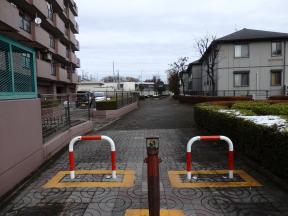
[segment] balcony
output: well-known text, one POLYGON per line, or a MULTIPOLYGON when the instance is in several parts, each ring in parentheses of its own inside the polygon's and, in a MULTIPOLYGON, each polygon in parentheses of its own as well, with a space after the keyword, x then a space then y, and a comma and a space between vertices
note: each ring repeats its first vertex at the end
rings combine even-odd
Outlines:
POLYGON ((65 59, 67 59, 66 52, 67 52, 66 47, 66 46, 61 43, 60 40, 56 40, 55 43, 56 41, 56 47, 55 45, 56 49, 56 54, 57 54, 65 59))
MULTIPOLYGON (((10 2, 0 0, 0 29, 6 30, 5 27, 6 26, 12 27, 13 29, 18 30, 19 24, 19 13, 18 9, 9 3, 10 2), (4 25, 1 24, 4 23, 4 25), (4 28, 2 27, 3 25, 4 27, 4 28)), ((8 28, 7 30, 9 30, 8 28)))
POLYGON ((50 40, 49 33, 39 26, 35 26, 35 32, 33 40, 38 43, 47 48, 50 50, 54 51, 54 49, 50 47, 50 40))
POLYGON ((78 84, 79 82, 79 78, 77 74, 76 73, 72 73, 71 78, 71 82, 74 84, 78 84))
POLYGON ((62 68, 60 65, 61 64, 58 64, 56 69, 57 73, 57 80, 59 81, 66 82, 70 83, 70 79, 69 81, 67 74, 67 70, 62 68))
POLYGON ((78 16, 78 9, 77 4, 73 1, 75 0, 70 0, 70 2, 72 6, 71 9, 72 7, 72 11, 75 16, 78 16))
POLYGON ((47 4, 46 0, 27 0, 31 3, 29 4, 32 4, 46 17, 48 16, 48 11, 47 4))
POLYGON ((56 80, 56 76, 52 75, 51 70, 51 63, 38 59, 36 60, 37 76, 38 78, 42 78, 52 80, 56 80))
POLYGON ((64 34, 65 34, 65 25, 63 21, 59 16, 59 15, 55 13, 54 16, 53 20, 54 24, 54 26, 58 29, 64 34))
POLYGON ((76 67, 79 68, 81 67, 81 63, 79 58, 77 58, 77 60, 76 67))
POLYGON ((75 18, 75 17, 70 8, 67 9, 68 14, 68 18, 73 25, 74 25, 76 21, 75 18))
POLYGON ((69 33, 69 39, 76 48, 77 45, 77 41, 75 36, 73 32, 70 30, 69 33))
POLYGON ((65 6, 64 7, 64 3, 63 0, 57 0, 55 1, 61 9, 62 10, 63 10, 65 6))
POLYGON ((78 40, 76 40, 76 46, 75 47, 78 52, 80 49, 80 44, 78 40))
POLYGON ((74 52, 70 52, 70 62, 71 62, 75 65, 77 65, 77 57, 74 52))

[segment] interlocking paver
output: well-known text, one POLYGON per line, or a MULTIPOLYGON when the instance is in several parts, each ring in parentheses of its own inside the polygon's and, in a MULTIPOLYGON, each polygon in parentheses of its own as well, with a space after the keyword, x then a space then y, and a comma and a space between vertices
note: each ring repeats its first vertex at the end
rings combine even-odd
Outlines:
MULTIPOLYGON (((183 105, 171 99, 155 100, 149 100, 140 103, 140 108, 100 131, 93 131, 92 134, 103 134, 111 137, 116 142, 118 169, 130 169, 135 171, 136 175, 133 187, 127 188, 61 188, 43 189, 43 185, 60 171, 68 170, 68 158, 66 152, 51 165, 40 173, 38 177, 33 179, 26 188, 19 192, 1 212, 0 215, 47 215, 124 216, 127 209, 148 209, 147 172, 146 165, 143 161, 146 156, 145 137, 160 136, 160 156, 163 160, 160 165, 161 209, 182 209, 186 216, 198 215, 205 216, 232 215, 238 216, 251 215, 288 215, 288 194, 260 173, 242 161, 241 156, 236 154, 235 164, 237 169, 244 170, 261 183, 264 187, 226 188, 172 188, 168 176, 168 170, 185 170, 185 151, 187 140, 196 135, 202 135, 195 126, 193 118, 193 108, 187 105, 183 105)), ((104 141, 84 141, 75 145, 75 155, 76 169, 93 170, 99 169, 104 170, 110 169, 110 147, 104 141)), ((193 144, 193 170, 219 170, 227 168, 227 145, 215 142, 202 142, 193 144)), ((96 176, 87 176, 83 179, 92 179, 96 176)))

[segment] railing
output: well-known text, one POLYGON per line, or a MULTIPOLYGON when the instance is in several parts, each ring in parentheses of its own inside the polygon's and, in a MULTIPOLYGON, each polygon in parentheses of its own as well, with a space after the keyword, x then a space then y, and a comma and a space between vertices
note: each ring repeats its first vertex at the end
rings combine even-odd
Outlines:
POLYGON ((87 106, 79 106, 79 101, 86 97, 86 95, 80 94, 72 94, 68 95, 40 95, 41 101, 42 132, 44 140, 44 142, 52 138, 59 133, 64 131, 72 127, 87 121, 90 119, 90 108, 87 103, 87 106))
POLYGON ((116 101, 116 108, 118 109, 123 107, 129 104, 131 104, 138 101, 139 97, 139 93, 138 92, 126 91, 96 91, 94 92, 90 92, 89 94, 91 99, 90 106, 92 108, 96 108, 96 104, 97 102, 108 101, 112 101, 110 102, 116 101))
POLYGON ((185 90, 184 95, 199 96, 242 96, 246 96, 250 97, 254 99, 260 98, 261 99, 265 99, 271 96, 281 96, 285 94, 286 93, 282 90, 218 90, 216 91, 186 91, 185 90))

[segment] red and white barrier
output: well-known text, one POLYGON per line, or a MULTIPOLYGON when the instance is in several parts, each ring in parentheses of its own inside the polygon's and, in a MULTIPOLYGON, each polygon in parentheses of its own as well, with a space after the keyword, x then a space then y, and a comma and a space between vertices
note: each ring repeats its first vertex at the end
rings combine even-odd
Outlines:
POLYGON ((77 141, 82 140, 104 140, 108 141, 111 147, 111 154, 112 172, 112 178, 115 179, 117 178, 116 173, 116 150, 114 141, 109 137, 107 136, 77 136, 70 141, 69 146, 69 153, 70 171, 70 178, 73 179, 75 178, 75 173, 74 168, 75 170, 74 152, 74 145, 77 141))
POLYGON ((191 149, 194 142, 202 140, 205 141, 210 141, 223 140, 227 142, 229 146, 228 160, 229 178, 232 179, 233 179, 234 164, 234 149, 232 141, 227 137, 225 136, 196 136, 189 140, 188 144, 187 145, 186 162, 187 178, 189 180, 191 180, 192 176, 191 172, 192 166, 192 156, 191 149))

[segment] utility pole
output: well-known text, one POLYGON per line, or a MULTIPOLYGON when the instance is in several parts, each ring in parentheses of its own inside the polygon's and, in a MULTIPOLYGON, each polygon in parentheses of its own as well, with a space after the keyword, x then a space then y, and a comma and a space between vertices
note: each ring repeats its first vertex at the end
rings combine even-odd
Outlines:
POLYGON ((113 62, 113 81, 115 84, 115 68, 114 59, 113 62))

